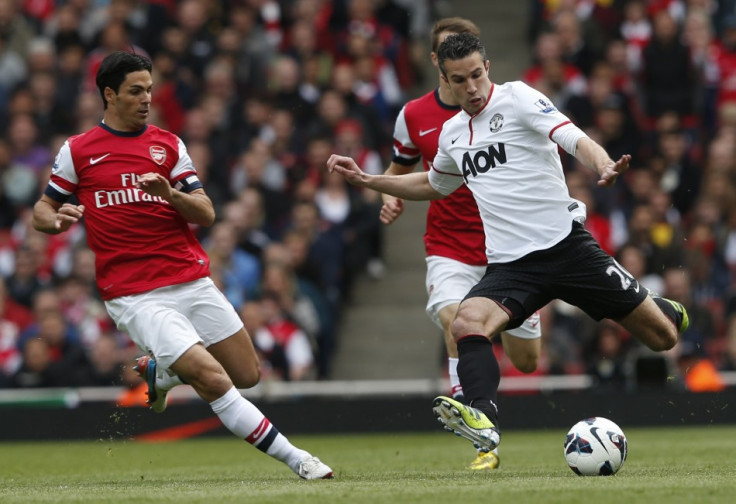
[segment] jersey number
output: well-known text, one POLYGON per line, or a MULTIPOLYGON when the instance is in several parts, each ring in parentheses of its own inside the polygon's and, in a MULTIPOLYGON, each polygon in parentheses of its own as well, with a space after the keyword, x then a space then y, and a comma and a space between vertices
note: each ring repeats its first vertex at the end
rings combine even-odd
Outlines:
MULTIPOLYGON (((632 282, 636 282, 635 278, 624 268, 614 259, 612 258, 614 265, 609 266, 605 272, 610 276, 618 276, 620 280, 621 284, 623 290, 628 290, 632 283, 632 282)), ((639 291, 639 287, 638 282, 635 289, 636 293, 639 291)))

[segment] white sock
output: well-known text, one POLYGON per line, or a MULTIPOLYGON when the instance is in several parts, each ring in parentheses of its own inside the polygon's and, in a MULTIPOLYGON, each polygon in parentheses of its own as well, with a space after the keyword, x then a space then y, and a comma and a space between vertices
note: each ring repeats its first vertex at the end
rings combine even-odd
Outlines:
POLYGON ((448 357, 448 371, 451 389, 452 396, 455 398, 463 394, 462 386, 460 384, 459 375, 458 377, 457 368, 459 359, 455 357, 448 357))
POLYGON ((211 408, 227 428, 237 436, 269 455, 287 464, 292 470, 297 471, 299 462, 310 456, 308 452, 294 447, 270 422, 257 407, 244 398, 234 386, 221 397, 210 403, 211 408))

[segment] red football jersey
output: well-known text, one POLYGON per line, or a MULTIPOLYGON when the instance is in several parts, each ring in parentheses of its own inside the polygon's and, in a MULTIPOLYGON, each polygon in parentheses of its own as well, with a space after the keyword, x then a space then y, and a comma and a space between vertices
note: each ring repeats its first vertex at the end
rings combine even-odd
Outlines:
MULTIPOLYGON (((467 186, 463 185, 444 199, 431 200, 428 211, 424 239, 426 255, 447 257, 471 265, 486 265, 485 238, 483 227, 475 200, 467 186)), ((407 103, 400 112, 397 118, 394 131, 394 149, 393 162, 404 165, 414 165, 422 158, 424 169, 429 170, 438 148, 438 139, 444 123, 462 109, 458 106, 447 106, 440 101, 438 89, 407 103)))
POLYGON ((167 178, 174 188, 186 192, 202 187, 183 142, 174 134, 151 125, 138 132, 117 132, 102 123, 87 132, 69 138, 57 154, 45 195, 64 203, 73 193, 85 208, 84 218, 88 243, 96 256, 96 281, 102 298, 107 299, 144 292, 157 288, 191 281, 209 275, 209 259, 184 218, 162 198, 149 195, 135 187, 137 177, 149 172, 157 172, 167 178))

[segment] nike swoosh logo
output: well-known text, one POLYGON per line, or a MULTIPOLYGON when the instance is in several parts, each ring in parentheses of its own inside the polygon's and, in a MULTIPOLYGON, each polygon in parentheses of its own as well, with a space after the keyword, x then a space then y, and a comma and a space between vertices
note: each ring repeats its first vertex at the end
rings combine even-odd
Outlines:
POLYGON ((451 139, 451 144, 453 144, 461 137, 458 137, 454 139, 451 139))
POLYGON ((599 427, 592 427, 591 426, 590 431, 604 449, 608 452, 608 450, 606 446, 598 434, 599 427))
POLYGON ((90 164, 93 165, 99 162, 109 156, 112 153, 108 153, 98 158, 94 158, 90 157, 90 164))
POLYGON ((420 130, 419 133, 419 137, 424 136, 432 132, 437 130, 438 128, 434 127, 436 128, 434 128, 427 130, 420 130))

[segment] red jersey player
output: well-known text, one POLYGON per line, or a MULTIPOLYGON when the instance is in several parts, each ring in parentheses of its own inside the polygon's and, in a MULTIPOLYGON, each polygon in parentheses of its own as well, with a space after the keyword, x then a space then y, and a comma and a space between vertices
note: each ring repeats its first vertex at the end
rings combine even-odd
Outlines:
MULTIPOLYGON (((424 238, 427 264, 426 287, 429 296, 426 311, 431 318, 443 331, 448 358, 448 368, 453 397, 463 396, 457 372, 458 357, 456 345, 451 333, 450 325, 462 300, 468 292, 484 275, 487 265, 483 225, 474 199, 467 186, 462 186, 448 197, 431 201, 428 211, 424 238)), ((438 148, 438 139, 444 123, 462 109, 442 81, 435 90, 407 103, 400 112, 395 125, 393 159, 385 174, 398 175, 412 172, 421 158, 425 171, 429 170, 438 148)), ((535 313, 521 327, 502 333, 503 346, 510 359, 519 370, 530 373, 536 370, 541 343, 539 316, 535 313)), ((431 30, 432 62, 437 67, 436 50, 448 35, 456 33, 468 33, 479 34, 479 29, 469 20, 455 17, 438 20, 431 30)), ((403 200, 384 194, 381 220, 386 224, 392 223, 403 211, 403 200)), ((499 466, 498 452, 478 452, 478 456, 469 467, 473 469, 493 469, 499 466)))
POLYGON ((147 354, 137 360, 137 369, 148 385, 149 404, 154 411, 161 412, 166 408, 166 394, 175 384, 189 383, 233 434, 288 465, 299 476, 306 479, 332 478, 332 470, 315 457, 291 444, 252 403, 243 398, 237 389, 254 386, 259 380, 259 365, 253 344, 234 308, 209 278, 209 260, 188 224, 209 226, 216 215, 182 141, 176 135, 147 123, 151 105, 152 65, 146 57, 126 52, 115 52, 104 58, 95 78, 105 106, 103 122, 86 132, 69 138, 57 154, 46 191, 34 207, 33 222, 35 229, 52 234, 63 232, 84 216, 89 246, 96 255, 96 283, 112 320, 147 354), (73 194, 79 202, 67 202, 73 194))

